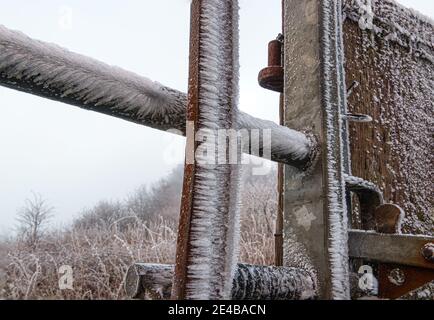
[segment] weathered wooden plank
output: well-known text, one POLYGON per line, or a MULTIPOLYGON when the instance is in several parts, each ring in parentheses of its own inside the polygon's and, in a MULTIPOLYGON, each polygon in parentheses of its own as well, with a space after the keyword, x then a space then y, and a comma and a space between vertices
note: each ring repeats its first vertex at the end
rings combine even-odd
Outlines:
MULTIPOLYGON (((406 214, 401 228, 404 233, 434 235, 434 213, 433 209, 434 179, 434 141, 433 137, 434 111, 434 27, 431 20, 388 0, 380 0, 369 2, 359 1, 367 4, 365 8, 360 7, 355 1, 346 0, 344 11, 347 17, 344 26, 346 85, 357 84, 348 99, 348 108, 351 113, 366 114, 374 120, 368 123, 350 123, 350 135, 352 174, 374 183, 379 187, 384 196, 384 202, 398 204, 406 214)), ((354 228, 373 229, 372 223, 359 221, 359 225, 353 225, 354 228)))

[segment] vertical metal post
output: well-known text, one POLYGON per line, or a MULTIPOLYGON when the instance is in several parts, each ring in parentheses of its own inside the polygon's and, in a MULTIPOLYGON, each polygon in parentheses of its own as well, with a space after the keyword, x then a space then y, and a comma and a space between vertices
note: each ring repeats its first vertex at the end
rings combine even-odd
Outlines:
POLYGON ((323 0, 285 0, 285 53, 285 82, 284 90, 286 126, 303 131, 307 130, 317 137, 322 147, 321 160, 307 173, 287 166, 285 174, 285 229, 284 258, 286 266, 295 266, 311 270, 317 275, 320 299, 349 299, 347 232, 347 216, 343 175, 341 123, 341 111, 345 102, 342 94, 345 90, 342 72, 342 45, 339 31, 340 26, 341 1, 323 0))
POLYGON ((237 238, 239 225, 239 186, 239 165, 241 150, 237 134, 232 135, 237 127, 238 109, 238 0, 193 0, 191 6, 191 29, 189 86, 187 112, 187 118, 190 122, 187 126, 187 140, 186 159, 177 248, 177 252, 172 299, 223 299, 230 298, 232 280, 236 267, 237 238))
MULTIPOLYGON (((284 173, 285 165, 281 163, 278 163, 278 180, 277 184, 278 194, 278 206, 276 222, 275 245, 275 266, 283 266, 283 242, 284 220, 284 173)), ((279 124, 284 127, 285 121, 284 100, 284 96, 282 91, 279 98, 279 124)), ((284 0, 281 0, 281 25, 282 23, 281 31, 284 37, 284 0)), ((284 61, 284 48, 281 51, 281 64, 283 67, 284 61)))
POLYGON ((200 1, 192 1, 191 7, 190 38, 189 74, 188 89, 188 97, 186 119, 191 124, 187 127, 186 158, 190 157, 193 152, 193 158, 185 163, 183 187, 180 214, 177 243, 175 270, 172 291, 172 300, 179 300, 185 299, 186 293, 185 291, 187 278, 188 254, 190 250, 189 241, 191 216, 193 201, 193 187, 195 175, 194 149, 198 146, 194 139, 199 110, 199 66, 197 62, 199 56, 200 46, 200 1))

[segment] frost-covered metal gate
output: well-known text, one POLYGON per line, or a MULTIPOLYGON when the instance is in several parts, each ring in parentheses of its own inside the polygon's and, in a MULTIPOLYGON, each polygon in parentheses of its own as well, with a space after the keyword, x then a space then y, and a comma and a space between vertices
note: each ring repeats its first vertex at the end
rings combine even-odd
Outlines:
POLYGON ((350 297, 348 282, 356 284, 351 288, 351 295, 356 298, 359 287, 357 281, 367 271, 373 270, 379 281, 379 295, 384 298, 397 298, 433 279, 433 265, 421 256, 421 251, 427 243, 431 243, 434 231, 433 214, 432 156, 433 86, 434 29, 432 21, 389 0, 304 1, 288 0, 284 2, 285 67, 285 124, 293 129, 313 131, 319 138, 322 149, 322 159, 310 175, 302 175, 287 165, 285 173, 284 207, 285 217, 285 264, 314 269, 318 276, 320 298, 350 297), (346 269, 338 258, 348 261, 340 247, 346 246, 347 240, 351 265, 346 269), (388 278, 399 270, 405 280, 402 284, 388 278), (431 237, 400 236, 401 222, 404 233, 424 234, 431 237), (344 228, 345 218, 341 210, 348 213, 348 234, 344 228), (346 194, 342 194, 342 185, 337 181, 345 181, 346 194), (374 230, 379 233, 366 233, 361 230, 374 230))
MULTIPOLYGON (((30 38, 0 26, 0 85, 92 110, 162 130, 177 129, 187 136, 186 162, 176 262, 176 266, 137 264, 131 267, 126 278, 127 293, 133 297, 141 297, 147 291, 156 298, 193 299, 307 299, 317 297, 325 299, 348 299, 356 294, 359 288, 351 285, 359 270, 365 271, 370 264, 379 278, 380 296, 395 298, 433 280, 433 251, 432 182, 433 61, 433 23, 389 0, 283 0, 283 36, 270 43, 269 66, 260 73, 259 82, 263 87, 281 92, 281 125, 255 118, 238 110, 238 2, 234 0, 192 0, 190 70, 188 95, 130 73, 30 38), (276 267, 255 266, 236 264, 238 216, 238 163, 221 165, 201 162, 209 154, 200 153, 196 137, 201 130, 242 129, 250 135, 250 145, 235 144, 235 150, 260 156, 265 150, 254 150, 252 143, 266 141, 265 135, 253 137, 252 129, 270 129, 270 159, 279 163, 280 214, 276 232, 276 267), (401 213, 405 213, 402 230, 408 233, 424 233, 426 236, 400 235, 401 213)), ((232 148, 225 136, 223 140, 228 149, 232 148)), ((210 141, 204 140, 204 144, 210 151, 210 141)))

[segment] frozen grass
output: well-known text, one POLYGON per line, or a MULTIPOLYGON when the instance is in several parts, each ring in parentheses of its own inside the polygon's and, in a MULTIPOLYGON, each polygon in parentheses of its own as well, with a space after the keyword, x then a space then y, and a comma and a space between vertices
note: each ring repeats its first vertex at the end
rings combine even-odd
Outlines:
MULTIPOLYGON (((68 229, 49 232, 43 237, 35 249, 28 247, 25 242, 19 239, 7 239, 0 241, 0 299, 125 299, 123 280, 128 267, 135 262, 174 263, 177 231, 177 219, 179 204, 179 190, 182 175, 174 173, 171 179, 162 182, 155 189, 151 197, 145 199, 146 204, 153 205, 142 210, 155 210, 156 214, 146 218, 140 215, 141 210, 132 205, 138 201, 127 201, 128 213, 135 212, 135 215, 121 214, 122 218, 106 219, 105 223, 97 223, 89 213, 83 215, 81 222, 68 229), (60 290, 58 284, 60 275, 58 271, 61 265, 68 265, 72 267, 74 280, 73 285, 74 290, 60 290), (172 204, 167 197, 156 201, 157 195, 161 196, 160 187, 173 196, 172 204), (167 183, 174 186, 170 192, 167 183)), ((277 196, 275 188, 275 170, 270 175, 253 179, 244 179, 243 206, 241 214, 240 262, 267 265, 273 264, 274 255, 273 238, 277 196)), ((101 209, 101 205, 97 205, 93 212, 104 218, 110 208, 101 209)), ((110 207, 113 212, 118 212, 118 205, 110 207)), ((137 194, 132 197, 137 200, 141 199, 137 194)), ((145 191, 139 191, 140 195, 145 195, 145 191)))
POLYGON ((1 294, 3 298, 18 299, 120 299, 124 298, 123 285, 123 278, 128 266, 135 262, 173 262, 176 235, 174 222, 165 221, 161 219, 150 223, 144 223, 138 220, 134 221, 120 232, 115 224, 107 228, 77 229, 72 231, 54 232, 44 237, 35 250, 29 248, 20 241, 11 242, 3 248, 3 285, 1 294), (57 270, 63 265, 68 265, 72 267, 74 280, 73 286, 75 290, 60 290, 58 283, 60 275, 57 270))
MULTIPOLYGON (((0 297, 4 299, 126 299, 123 288, 123 279, 128 266, 135 262, 174 263, 177 224, 174 220, 167 220, 159 219, 153 222, 144 223, 139 220, 133 221, 127 228, 120 231, 115 224, 108 228, 79 229, 72 231, 54 232, 46 236, 34 251, 19 241, 10 241, 0 246, 0 297), (57 270, 63 265, 70 265, 73 270, 74 281, 73 286, 75 290, 60 290, 58 283, 60 275, 57 270)), ((241 238, 241 261, 262 264, 271 264, 273 257, 273 241, 264 224, 263 218, 250 215, 244 220, 241 238)))

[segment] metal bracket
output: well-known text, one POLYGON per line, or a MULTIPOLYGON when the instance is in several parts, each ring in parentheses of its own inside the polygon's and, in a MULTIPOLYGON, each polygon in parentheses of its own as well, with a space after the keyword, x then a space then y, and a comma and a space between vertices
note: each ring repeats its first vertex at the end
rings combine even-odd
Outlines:
POLYGON ((403 212, 399 206, 391 204, 383 204, 383 196, 378 187, 371 183, 355 177, 345 176, 347 190, 357 194, 362 210, 362 227, 375 231, 349 230, 349 254, 350 258, 378 263, 379 298, 396 299, 434 280, 434 237, 428 236, 404 235, 400 234, 400 223, 403 212))

